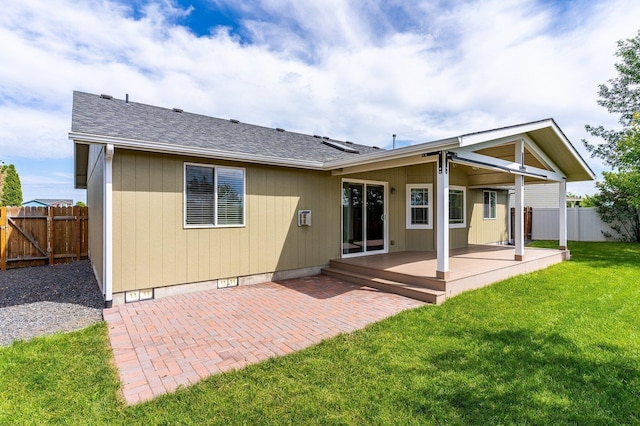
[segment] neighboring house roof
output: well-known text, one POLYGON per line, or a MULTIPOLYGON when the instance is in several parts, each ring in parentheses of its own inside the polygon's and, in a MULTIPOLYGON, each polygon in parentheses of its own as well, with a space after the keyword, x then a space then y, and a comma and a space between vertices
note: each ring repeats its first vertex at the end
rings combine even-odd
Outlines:
MULTIPOLYGON (((72 126, 69 136, 75 143, 76 187, 86 188, 87 143, 112 144, 116 148, 132 149, 320 170, 330 170, 336 174, 354 173, 433 161, 433 157, 425 158, 426 154, 442 150, 465 152, 500 147, 504 150, 516 140, 527 140, 528 156, 534 156, 537 163, 552 172, 553 179, 572 181, 592 180, 595 176, 552 118, 548 119, 453 137, 391 150, 381 150, 369 146, 324 139, 320 137, 242 123, 235 120, 227 120, 115 99, 109 96, 74 92, 72 126)), ((488 154, 501 161, 502 171, 476 178, 478 184, 500 184, 509 182, 507 167, 513 172, 518 172, 519 163, 495 152, 488 154)))
POLYGON ((73 205, 73 200, 69 199, 35 199, 22 203, 23 206, 69 206, 73 205))

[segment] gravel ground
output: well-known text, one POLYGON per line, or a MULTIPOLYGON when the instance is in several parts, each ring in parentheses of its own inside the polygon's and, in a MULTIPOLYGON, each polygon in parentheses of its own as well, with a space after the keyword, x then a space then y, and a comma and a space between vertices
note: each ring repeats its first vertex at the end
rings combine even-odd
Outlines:
POLYGON ((9 345, 15 340, 24 340, 43 335, 80 329, 102 320, 103 298, 88 260, 58 265, 13 269, 0 272, 0 347, 9 345))

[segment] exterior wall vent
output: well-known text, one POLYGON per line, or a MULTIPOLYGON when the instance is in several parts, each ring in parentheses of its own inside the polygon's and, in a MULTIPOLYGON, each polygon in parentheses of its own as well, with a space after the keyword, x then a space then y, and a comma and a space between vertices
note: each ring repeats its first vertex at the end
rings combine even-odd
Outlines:
POLYGON ((236 277, 230 277, 232 278, 218 279, 217 282, 217 287, 218 289, 222 288, 233 287, 238 286, 238 278, 236 277))

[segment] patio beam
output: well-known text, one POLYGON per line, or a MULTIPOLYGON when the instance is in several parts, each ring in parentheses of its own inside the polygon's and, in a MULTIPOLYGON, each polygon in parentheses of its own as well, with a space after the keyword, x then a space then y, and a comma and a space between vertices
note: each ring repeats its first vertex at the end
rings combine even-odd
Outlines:
POLYGON ((567 250, 567 217, 566 194, 566 180, 561 181, 559 184, 559 250, 567 250))
POLYGON ((412 156, 387 160, 383 162, 370 163, 368 164, 363 164, 337 169, 331 171, 332 176, 340 176, 384 169, 400 167, 418 164, 430 163, 436 161, 436 158, 425 157, 421 154, 417 154, 412 156))
MULTIPOLYGON (((515 260, 520 261, 524 260, 524 176, 520 174, 515 174, 515 233, 514 237, 515 243, 515 260)), ((520 140, 515 143, 515 159, 523 163, 524 153, 524 140, 520 140)))
MULTIPOLYGON (((559 182, 566 177, 561 174, 551 170, 542 169, 524 164, 522 154, 517 154, 515 161, 509 161, 473 152, 460 152, 456 149, 451 151, 457 155, 451 160, 462 164, 467 163, 470 165, 475 165, 479 167, 499 172, 515 174, 520 174, 542 180, 546 180, 559 182), (456 156, 460 153, 460 157, 456 156)), ((515 142, 516 152, 520 152, 517 145, 521 144, 524 146, 524 142, 521 138, 520 142, 515 142)), ((524 153, 524 148, 522 148, 522 153, 524 153)))
POLYGON ((437 260, 436 277, 440 279, 448 279, 449 275, 449 165, 448 156, 446 151, 440 151, 438 155, 437 188, 436 192, 437 196, 437 211, 436 218, 437 240, 437 260))

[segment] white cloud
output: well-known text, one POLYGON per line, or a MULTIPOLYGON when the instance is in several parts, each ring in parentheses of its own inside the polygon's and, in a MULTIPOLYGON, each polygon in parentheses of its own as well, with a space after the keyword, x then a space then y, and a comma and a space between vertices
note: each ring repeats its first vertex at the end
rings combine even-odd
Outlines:
POLYGON ((166 1, 148 4, 141 19, 135 20, 131 9, 109 1, 28 0, 6 4, 0 19, 0 63, 11 65, 0 67, 0 150, 5 156, 66 157, 73 155, 69 141, 71 91, 75 89, 123 97, 128 92, 132 100, 271 126, 388 147, 394 132, 400 141, 418 142, 553 116, 586 158, 581 146, 585 123, 615 125, 615 120, 596 104, 598 84, 614 76, 615 41, 635 36, 640 20, 640 5, 622 0, 567 4, 562 11, 552 2, 487 0, 438 4, 430 1, 417 5, 412 2, 311 2, 266 0, 259 2, 216 1, 244 15, 243 40, 221 28, 201 38, 173 22, 191 10, 180 10, 166 1))

